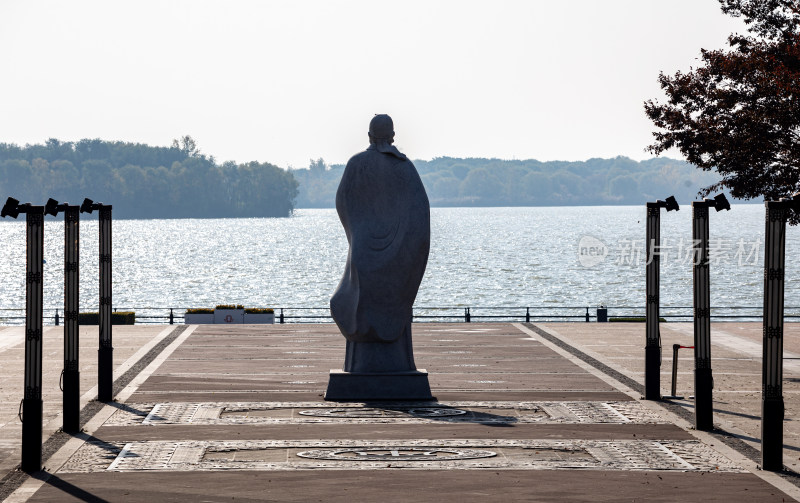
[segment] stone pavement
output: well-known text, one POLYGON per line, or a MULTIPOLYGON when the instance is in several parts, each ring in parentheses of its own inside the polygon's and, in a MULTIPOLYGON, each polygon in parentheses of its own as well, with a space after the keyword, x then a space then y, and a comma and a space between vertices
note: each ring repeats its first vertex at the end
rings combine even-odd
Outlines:
MULTIPOLYGON (((738 438, 760 454, 761 379, 762 323, 712 323, 712 365, 714 380, 714 424, 738 438)), ((581 323, 538 324, 566 342, 639 383, 644 382, 643 348, 644 324, 630 323, 587 324, 581 323)), ((786 407, 784 425, 784 465, 800 474, 800 323, 786 323, 784 327, 784 395, 786 407)), ((662 349, 661 386, 663 395, 671 394, 672 344, 693 345, 693 323, 661 323, 662 349)), ((692 349, 680 349, 676 393, 686 399, 670 401, 685 409, 689 416, 693 415, 693 373, 694 365, 692 349)))
MULTIPOLYGON (((0 327, 0 474, 4 474, 20 463, 21 422, 18 417, 24 381, 24 326, 0 327)), ((43 397, 43 436, 47 438, 62 427, 62 394, 59 387, 64 355, 63 327, 45 326, 43 333, 42 393, 43 397)), ((115 378, 124 373, 157 341, 162 339, 175 328, 155 325, 147 326, 113 326, 115 378)), ((81 327, 79 337, 81 342, 79 358, 81 401, 82 408, 97 396, 97 352, 99 336, 97 327, 81 327)))
MULTIPOLYGON (((323 401, 328 371, 343 364, 344 340, 334 325, 130 327, 143 333, 128 351, 132 357, 114 356, 137 372, 117 373, 131 382, 121 383, 114 403, 105 406, 44 463, 47 470, 26 478, 7 501, 397 501, 401 500, 522 501, 790 501, 800 495, 792 477, 758 471, 753 461, 710 434, 692 431, 685 419, 656 403, 640 400, 635 388, 643 352, 643 325, 562 323, 546 324, 414 324, 416 365, 428 369, 436 402, 345 404, 323 401), (598 369, 584 362, 589 353, 611 366, 598 369)), ((726 377, 724 360, 714 362, 719 395, 729 400, 722 391, 747 376, 726 377)), ((740 358, 753 348, 745 344, 736 350, 715 349, 714 358, 740 358)), ((4 364, 11 347, 0 353, 0 363, 4 364)), ((675 324, 675 337, 684 337, 680 324, 675 324)), ((2 481, 21 480, 12 473, 2 481)), ((125 338, 115 328, 115 342, 125 338)), ((662 327, 665 349, 670 343, 662 327)), ((4 389, 10 401, 19 400, 4 389)), ((46 352, 52 359, 61 352, 46 352)), ((665 376, 669 369, 665 351, 665 376)))

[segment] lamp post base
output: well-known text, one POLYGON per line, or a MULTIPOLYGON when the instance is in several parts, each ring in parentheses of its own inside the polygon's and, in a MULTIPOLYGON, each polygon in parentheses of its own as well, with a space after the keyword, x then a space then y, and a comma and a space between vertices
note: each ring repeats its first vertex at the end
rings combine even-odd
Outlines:
POLYGON ((695 427, 697 430, 708 431, 713 430, 713 383, 712 370, 709 368, 695 369, 695 427))
POLYGON ((656 345, 648 345, 645 349, 645 399, 650 400, 661 400, 660 377, 661 355, 661 348, 656 345))
POLYGON ((782 422, 784 417, 784 401, 782 397, 776 398, 766 398, 762 400, 762 421, 761 425, 762 447, 762 469, 773 471, 782 471, 784 466, 783 463, 783 426, 782 422))
POLYGON ((113 385, 113 347, 102 347, 98 349, 98 401, 105 402, 110 402, 113 398, 112 383, 113 385))
POLYGON ((22 450, 21 469, 29 473, 41 470, 42 443, 42 407, 43 401, 39 398, 29 398, 22 401, 22 450))
POLYGON ((80 427, 80 373, 76 370, 64 370, 63 379, 63 423, 62 427, 63 431, 70 433, 78 432, 80 427))

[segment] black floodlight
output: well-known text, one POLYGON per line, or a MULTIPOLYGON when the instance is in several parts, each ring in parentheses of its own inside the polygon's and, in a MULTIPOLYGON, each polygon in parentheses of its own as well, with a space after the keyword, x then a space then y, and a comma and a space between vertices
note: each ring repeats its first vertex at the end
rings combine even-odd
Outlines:
POLYGON ((717 212, 718 212, 724 209, 729 211, 731 208, 730 204, 726 197, 724 193, 721 193, 714 197, 713 202, 714 200, 714 206, 717 212))
POLYGON ((86 197, 81 205, 80 210, 81 213, 90 213, 90 215, 95 208, 94 202, 90 199, 86 197))
POLYGON ((674 196, 670 196, 663 200, 658 200, 654 203, 647 203, 647 208, 664 208, 668 211, 679 210, 679 206, 674 196))
POLYGON ((795 212, 800 212, 800 192, 797 192, 786 198, 779 199, 781 201, 786 202, 791 210, 795 212))
POLYGON ((676 200, 674 196, 669 196, 665 201, 665 207, 667 211, 674 211, 672 210, 678 211, 679 209, 679 205, 676 200))
POLYGON ((48 215, 57 216, 59 209, 59 203, 55 199, 49 198, 46 203, 44 212, 48 215))
POLYGON ((7 201, 0 212, 0 217, 4 217, 9 216, 16 219, 20 213, 19 208, 19 201, 12 197, 8 197, 7 201))

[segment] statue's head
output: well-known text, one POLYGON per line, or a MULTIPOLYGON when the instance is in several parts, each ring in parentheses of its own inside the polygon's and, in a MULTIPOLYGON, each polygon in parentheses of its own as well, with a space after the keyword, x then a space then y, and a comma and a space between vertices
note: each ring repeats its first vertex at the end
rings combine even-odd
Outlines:
POLYGON ((370 143, 381 142, 393 143, 394 133, 393 126, 393 122, 390 116, 386 114, 376 114, 372 119, 369 126, 369 130, 368 134, 370 139, 370 143))

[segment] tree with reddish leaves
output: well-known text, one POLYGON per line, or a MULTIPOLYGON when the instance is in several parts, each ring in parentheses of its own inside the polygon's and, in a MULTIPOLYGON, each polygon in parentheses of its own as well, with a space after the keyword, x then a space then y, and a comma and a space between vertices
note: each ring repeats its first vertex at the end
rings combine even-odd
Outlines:
MULTIPOLYGON (((645 102, 646 114, 660 130, 654 132, 655 141, 647 150, 657 155, 670 148, 677 147, 688 161, 704 171, 716 171, 722 178, 719 182, 705 188, 699 193, 704 196, 714 191, 727 189, 733 197, 743 199, 764 198, 772 201, 800 191, 800 0, 720 0, 723 13, 743 18, 747 26, 748 35, 733 34, 728 37, 729 48, 720 50, 701 50, 701 65, 686 73, 678 72, 671 76, 660 73, 659 82, 667 97, 665 104, 651 99, 645 102)), ((800 221, 796 214, 793 223, 800 221)))

